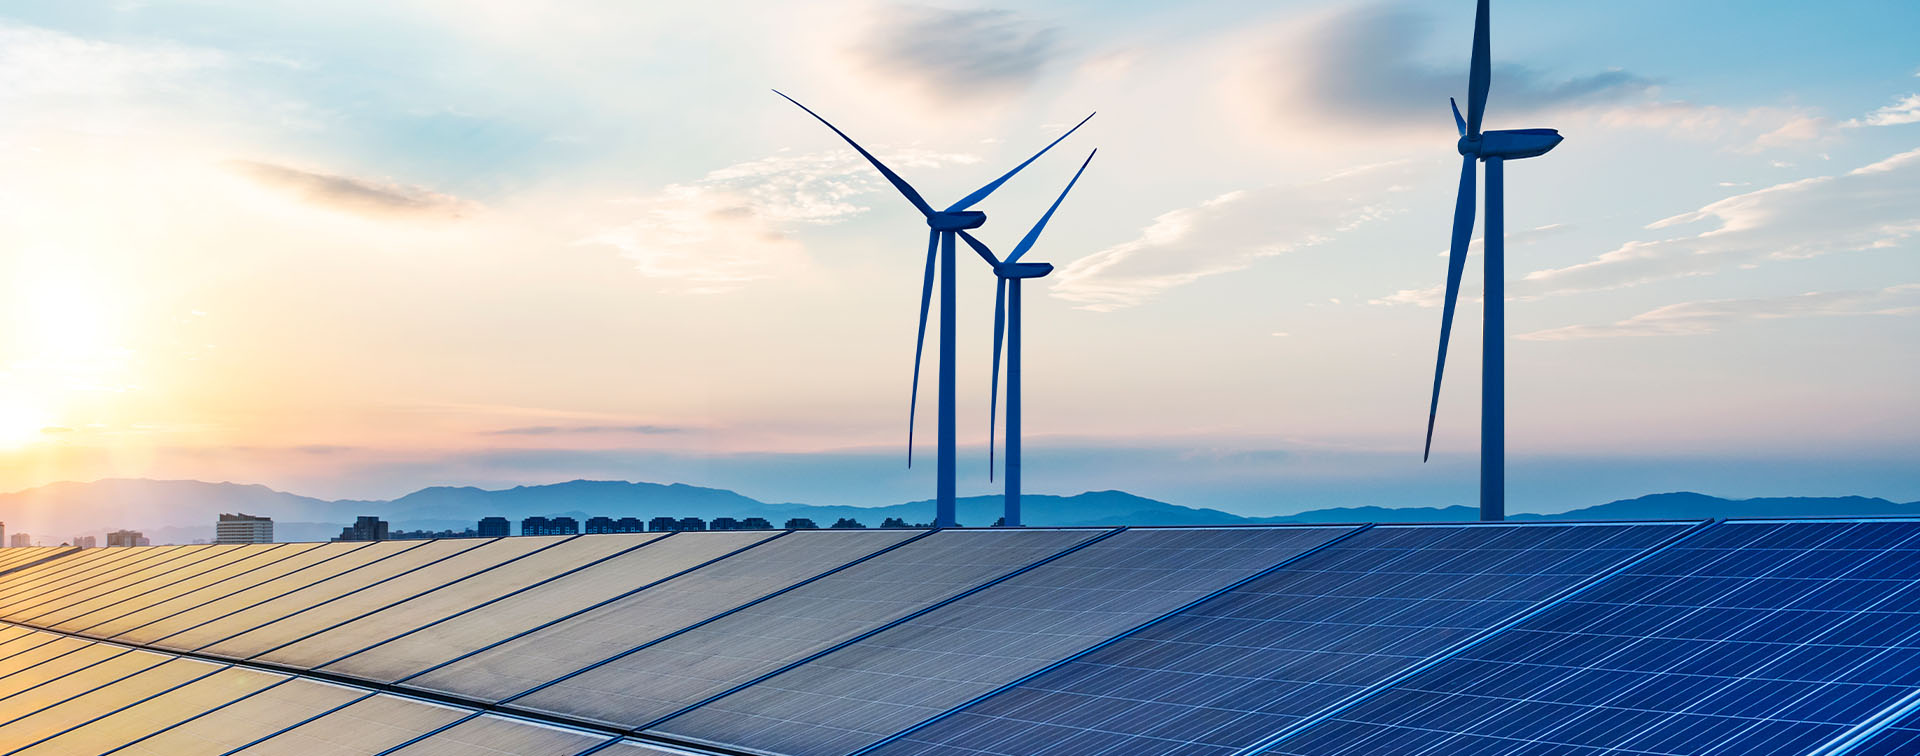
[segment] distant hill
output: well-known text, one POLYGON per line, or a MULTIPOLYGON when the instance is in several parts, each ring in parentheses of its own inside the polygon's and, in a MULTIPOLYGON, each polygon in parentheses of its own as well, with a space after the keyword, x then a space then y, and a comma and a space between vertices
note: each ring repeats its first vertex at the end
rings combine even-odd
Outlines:
MULTIPOLYGON (((142 530, 156 543, 177 543, 212 537, 212 525, 219 512, 243 512, 273 517, 280 540, 324 540, 359 515, 379 515, 401 530, 469 528, 480 517, 572 516, 653 517, 764 517, 778 526, 793 517, 810 518, 823 527, 844 516, 872 526, 891 516, 913 523, 930 522, 934 509, 931 500, 868 508, 763 502, 728 490, 677 484, 585 480, 493 490, 470 487, 429 487, 392 500, 322 500, 254 485, 177 480, 107 479, 88 483, 64 482, 0 495, 0 517, 11 533, 31 532, 48 545, 124 527, 142 530)), ((1312 510, 1284 516, 1248 517, 1214 509, 1187 507, 1109 489, 1068 496, 1030 494, 1024 497, 1027 524, 1039 526, 1158 525, 1468 521, 1477 517, 1477 508, 1466 506, 1393 508, 1377 506, 1312 510)), ((1920 502, 1899 503, 1880 498, 1852 497, 1723 499, 1695 492, 1659 493, 1555 514, 1514 514, 1513 520, 1693 519, 1728 517, 1920 515, 1920 502)), ((1001 516, 1001 498, 997 495, 960 498, 957 517, 963 525, 991 525, 1001 516)))

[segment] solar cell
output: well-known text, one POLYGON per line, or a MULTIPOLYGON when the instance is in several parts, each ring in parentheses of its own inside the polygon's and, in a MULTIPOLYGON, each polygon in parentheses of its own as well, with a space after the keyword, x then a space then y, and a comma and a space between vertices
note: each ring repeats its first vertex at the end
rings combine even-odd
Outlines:
POLYGON ((31 599, 16 601, 4 609, 8 620, 28 624, 38 624, 37 618, 51 611, 73 605, 158 575, 164 575, 175 570, 190 569, 193 564, 233 548, 232 546, 221 546, 217 551, 178 547, 165 552, 156 552, 156 557, 103 573, 97 577, 53 590, 43 591, 31 599))
POLYGON ((146 756, 219 756, 332 711, 371 694, 367 691, 298 678, 215 709, 136 742, 119 753, 146 756))
POLYGON ((5 636, 0 638, 0 663, 14 655, 46 643, 60 636, 49 633, 45 633, 21 626, 8 626, 0 632, 5 636))
POLYGON ((125 648, 57 637, 53 640, 0 662, 0 706, 4 706, 5 697, 125 652, 125 648))
POLYGON ((32 565, 18 570, 0 578, 0 606, 11 600, 22 591, 62 575, 74 575, 87 570, 93 570, 111 562, 136 556, 139 552, 126 549, 88 549, 64 558, 32 565))
MULTIPOLYGON (((287 577, 295 586, 274 586, 288 589, 277 592, 267 586, 258 586, 276 594, 248 606, 236 607, 222 617, 211 607, 197 609, 184 615, 185 621, 154 623, 167 626, 188 625, 180 630, 146 643, 170 649, 195 650, 290 615, 369 587, 479 546, 486 542, 477 538, 422 541, 369 554, 375 547, 353 552, 328 566, 346 567, 349 560, 363 562, 348 571, 336 571, 325 577, 305 571, 287 577), (366 559, 352 559, 366 553, 366 559)), ((251 596, 256 590, 250 590, 238 595, 251 596)))
POLYGON ((72 596, 58 607, 50 605, 43 612, 19 615, 18 621, 42 627, 58 627, 68 620, 99 609, 136 604, 143 606, 154 601, 151 596, 180 582, 245 559, 277 549, 281 544, 206 546, 206 552, 193 559, 191 549, 180 559, 155 565, 121 577, 108 586, 72 596))
POLYGON ((1099 530, 943 530, 867 560, 567 677, 568 668, 554 669, 557 682, 512 700, 513 706, 625 727, 644 725, 795 662, 1113 531, 1099 530))
MULTIPOLYGON (((382 647, 327 667, 327 671, 427 669, 431 660, 445 661, 482 647, 486 650, 405 680, 405 685, 492 701, 522 692, 565 672, 590 664, 921 535, 923 531, 881 530, 812 530, 792 532, 727 557, 709 543, 722 533, 684 533, 647 550, 676 545, 706 559, 725 557, 677 576, 672 574, 700 564, 691 558, 675 559, 673 572, 652 564, 613 565, 553 584, 548 596, 523 596, 493 605, 488 611, 405 638, 399 648, 382 647)), ((749 544, 730 537, 728 544, 741 547, 749 544)))
POLYGON ((164 669, 154 669, 67 704, 79 716, 92 712, 97 718, 77 724, 26 748, 10 752, 8 756, 92 756, 103 754, 227 703, 290 679, 286 676, 232 667, 221 669, 214 665, 200 665, 215 671, 174 688, 116 710, 111 709, 125 699, 122 689, 138 692, 152 689, 142 678, 160 674, 164 669))
POLYGON ((1906 722, 1883 730, 1852 750, 1846 751, 1846 756, 1910 756, 1920 752, 1920 723, 1912 722, 1906 722))
POLYGON ((583 753, 614 738, 609 736, 592 734, 491 715, 484 715, 467 720, 392 752, 396 756, 467 756, 478 753, 497 754, 504 756, 566 756, 583 753))
POLYGON ((72 565, 71 569, 56 570, 10 585, 7 593, 0 597, 0 618, 12 619, 19 612, 36 606, 42 601, 59 598, 130 569, 137 569, 139 565, 163 556, 182 547, 168 546, 164 547, 125 547, 121 549, 103 549, 104 555, 83 565, 72 565))
POLYGON ((373 695, 272 736, 236 752, 248 756, 374 756, 472 715, 470 711, 387 695, 373 695))
POLYGON ((1283 754, 1557 754, 1680 754, 1716 756, 1808 753, 1920 689, 1920 523, 1905 521, 1823 522, 1726 522, 1677 544, 1617 575, 1282 742, 1269 752, 1283 754))
POLYGON ((138 595, 110 602, 83 614, 75 614, 63 620, 46 623, 50 627, 69 632, 93 627, 238 576, 248 574, 316 548, 318 543, 261 545, 256 549, 250 549, 234 561, 187 577, 168 585, 151 587, 141 590, 138 595))
POLYGON ((796 756, 842 756, 941 713, 1347 533, 1351 527, 1279 527, 1273 528, 1133 529, 1102 540, 964 598, 654 726, 648 732, 694 741, 796 756))
POLYGON ((0 724, 0 743, 27 745, 177 686, 218 671, 223 666, 187 659, 160 659, 158 663, 146 658, 158 655, 134 651, 28 690, 0 702, 0 710, 8 720, 0 724))
MULTIPOLYGON (((525 589, 661 538, 662 534, 585 535, 473 575, 331 627, 306 625, 318 632, 253 658, 262 661, 305 668, 317 666, 513 592, 525 589)), ((354 597, 359 605, 368 606, 401 593, 399 579, 382 587, 391 589, 354 597)), ((312 623, 302 615, 292 621, 312 623)), ((443 572, 441 564, 433 571, 443 572)))
POLYGON ((219 616, 379 558, 418 546, 418 542, 389 542, 326 543, 245 574, 234 577, 84 629, 86 635, 138 643, 145 643, 213 617, 219 616))
POLYGON ((1617 525, 1525 525, 1387 526, 1373 527, 941 718, 873 750, 877 754, 1053 756, 1068 754, 1173 754, 1203 756, 1231 754, 1516 616, 1688 529, 1688 524, 1621 524, 1617 525))

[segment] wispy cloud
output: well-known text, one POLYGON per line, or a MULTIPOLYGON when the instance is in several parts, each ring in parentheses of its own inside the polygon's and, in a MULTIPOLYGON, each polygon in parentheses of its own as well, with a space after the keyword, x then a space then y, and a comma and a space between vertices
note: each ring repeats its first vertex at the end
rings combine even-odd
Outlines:
POLYGON ((264 185, 289 192, 307 202, 332 209, 362 214, 457 217, 472 207, 472 203, 423 188, 295 168, 271 163, 248 161, 232 161, 227 165, 236 172, 264 185))
MULTIPOLYGON (((1444 283, 1417 289, 1405 289, 1383 297, 1367 300, 1371 305, 1410 305, 1429 308, 1442 306, 1444 297, 1444 283)), ((1528 245, 1543 239, 1572 232, 1575 227, 1565 224, 1550 224, 1509 233, 1506 236, 1507 249, 1511 250, 1528 245)), ((1477 298, 1479 288, 1470 275, 1463 282, 1463 296, 1471 300, 1477 298)), ((1469 244, 1468 253, 1470 259, 1483 253, 1484 237, 1472 239, 1469 244)), ((1444 279, 1444 266, 1435 266, 1436 278, 1444 279)), ((1443 258, 1449 253, 1444 250, 1438 254, 1443 258)))
POLYGON ((516 427, 485 431, 482 435, 533 436, 620 434, 655 435, 664 435, 687 432, 688 428, 677 426, 643 425, 603 425, 563 426, 545 425, 516 427))
POLYGON ((1816 317, 1920 314, 1920 284, 1905 284, 1877 290, 1816 292, 1784 297, 1716 300, 1682 303, 1659 308, 1608 325, 1582 325, 1543 330, 1516 336, 1520 340, 1553 341, 1640 336, 1695 335, 1710 334, 1737 322, 1816 317))
POLYGON ((1395 213, 1391 200, 1396 185, 1374 174, 1401 171, 1401 164, 1383 164, 1360 171, 1344 171, 1328 179, 1306 185, 1226 192, 1194 206, 1172 210, 1157 216, 1136 238, 1072 261, 1061 268, 1050 293, 1090 311, 1109 311, 1142 304, 1168 290, 1210 276, 1249 268, 1260 259, 1327 242, 1340 234, 1395 213))
POLYGON ((1920 148, 1840 175, 1817 177, 1782 184, 1720 200, 1698 210, 1661 220, 1648 226, 1650 230, 1676 229, 1707 222, 1713 226, 1694 235, 1627 243, 1588 262, 1530 273, 1513 287, 1516 295, 1558 294, 1632 286, 1660 280, 1709 274, 1737 266, 1892 246, 1920 233, 1920 148))
POLYGON ((942 99, 975 99, 1013 93, 1025 89, 1057 54, 1058 30, 1004 9, 949 9, 891 3, 876 9, 872 24, 852 51, 872 73, 901 81, 942 99))
POLYGON ((1880 108, 1860 118, 1848 121, 1845 125, 1854 127, 1865 126, 1884 126, 1920 123, 1920 94, 1908 94, 1889 105, 1880 108))

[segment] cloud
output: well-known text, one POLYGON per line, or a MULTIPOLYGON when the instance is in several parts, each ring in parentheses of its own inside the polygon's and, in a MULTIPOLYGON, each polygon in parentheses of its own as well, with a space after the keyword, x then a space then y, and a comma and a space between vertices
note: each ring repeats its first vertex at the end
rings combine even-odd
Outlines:
POLYGON ((1025 90, 1057 53, 1057 28, 1036 23, 1012 11, 989 9, 948 9, 896 4, 883 6, 875 12, 874 21, 851 51, 872 72, 907 83, 941 99, 991 97, 1025 90))
POLYGON ((0 98, 50 95, 119 98, 147 94, 176 94, 171 83, 179 75, 226 64, 227 56, 215 51, 168 44, 128 45, 81 38, 51 30, 0 22, 0 98))
MULTIPOLYGON (((1370 305, 1411 305, 1426 308, 1440 307, 1444 302, 1444 282, 1429 287, 1401 290, 1387 296, 1369 300, 1370 305)), ((1550 224, 1528 229, 1506 234, 1507 249, 1509 255, 1516 249, 1544 239, 1572 232, 1576 228, 1566 224, 1550 224)), ((1470 240, 1468 251, 1469 259, 1482 255, 1485 237, 1470 240)), ((1463 278, 1462 292, 1477 291, 1477 284, 1471 274, 1463 278)), ((1444 266, 1436 268, 1438 278, 1444 279, 1444 266)), ((1470 300, 1477 299, 1478 294, 1468 295, 1462 294, 1470 300)), ((1448 252, 1443 250, 1438 254, 1444 259, 1448 252)))
POLYGON ((1920 314, 1920 284, 1904 284, 1883 289, 1808 293, 1785 297, 1700 301, 1665 306, 1612 324, 1573 326, 1538 331, 1517 336, 1520 340, 1553 341, 1636 336, 1691 335, 1711 334, 1731 324, 1750 321, 1816 317, 1920 314))
POLYGON ((1658 130, 1680 138, 1712 142, 1731 152, 1749 154, 1812 143, 1830 135, 1830 120, 1807 108, 1763 106, 1740 109, 1682 101, 1658 101, 1626 104, 1606 108, 1597 114, 1597 123, 1603 127, 1658 130))
POLYGON ((1226 192, 1194 206, 1172 210, 1157 216, 1136 238, 1082 257, 1059 268, 1051 294, 1091 311, 1111 311, 1148 302, 1164 292, 1208 276, 1246 269, 1260 259, 1327 242, 1340 234, 1396 212, 1387 199, 1395 188, 1370 176, 1383 170, 1398 170, 1402 164, 1394 162, 1341 173, 1306 185, 1226 192))
POLYGON ((1900 125, 1920 123, 1920 94, 1908 94, 1892 104, 1878 109, 1861 118, 1848 121, 1844 124, 1851 127, 1900 125))
POLYGON ((541 425, 508 428, 483 432, 483 435, 502 435, 535 436, 590 434, 623 434, 662 435, 686 432, 688 428, 676 426, 644 425, 611 425, 563 426, 541 425))
POLYGON ((420 188, 333 174, 310 171, 269 163, 250 161, 231 161, 228 165, 234 171, 264 185, 287 191, 307 202, 337 210, 368 215, 393 216, 397 215, 458 217, 470 207, 470 203, 455 197, 420 188))
MULTIPOLYGON (((1461 97, 1463 109, 1471 31, 1452 23, 1440 49, 1457 51, 1447 59, 1458 62, 1437 68, 1416 58, 1417 51, 1433 48, 1434 24, 1429 16, 1394 3, 1344 9, 1302 25, 1256 58, 1237 94, 1256 99, 1261 111, 1275 119, 1308 129, 1323 130, 1331 123, 1342 129, 1392 130, 1410 126, 1429 131, 1453 128, 1446 104, 1448 96, 1461 97)), ((1611 102, 1646 92, 1654 82, 1623 70, 1609 70, 1562 78, 1521 64, 1494 62, 1490 109, 1504 126, 1510 119, 1560 108, 1611 102)))
POLYGON ((1810 178, 1778 185, 1716 201, 1696 211, 1663 219, 1646 227, 1653 231, 1710 223, 1712 227, 1693 235, 1627 243, 1586 263, 1529 273, 1511 288, 1516 295, 1561 294, 1632 286, 1667 279, 1705 275, 1736 266, 1893 246, 1920 233, 1920 148, 1841 175, 1810 178))
MULTIPOLYGON (((775 156, 720 168, 689 184, 672 184, 651 195, 617 201, 615 211, 629 219, 587 236, 579 243, 610 245, 634 262, 642 275, 672 283, 680 293, 713 294, 731 292, 750 282, 790 274, 806 266, 805 248, 788 233, 799 226, 837 224, 869 210, 854 200, 877 191, 892 195, 895 191, 851 149, 830 152, 775 156)), ((977 162, 976 156, 911 149, 882 153, 881 159, 896 170, 931 169, 947 165, 977 162)))

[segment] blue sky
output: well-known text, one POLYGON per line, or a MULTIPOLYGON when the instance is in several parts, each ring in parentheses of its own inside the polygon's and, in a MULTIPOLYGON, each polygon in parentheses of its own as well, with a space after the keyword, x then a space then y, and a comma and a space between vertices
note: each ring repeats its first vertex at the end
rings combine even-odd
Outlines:
MULTIPOLYGON (((900 466, 921 234, 913 212, 825 130, 767 90, 790 92, 871 146, 936 201, 973 189, 1091 110, 1094 121, 986 203, 988 242, 1010 247, 1093 146, 1102 150, 1032 256, 1060 269, 1028 296, 1029 485, 1050 494, 1108 488, 1257 514, 1352 502, 1439 506, 1473 500, 1479 288, 1466 288, 1432 464, 1418 463, 1457 157, 1445 99, 1464 90, 1471 3, 692 4, 404 2, 42 2, 0 9, 0 143, 10 181, 0 233, 19 297, 0 351, 0 488, 117 475, 247 480, 322 496, 389 497, 423 484, 519 484, 588 476, 729 486, 763 499, 876 505, 926 495, 931 475, 900 466)), ((1590 3, 1496 1, 1490 128, 1559 127, 1567 143, 1509 170, 1510 447, 1517 509, 1548 510, 1685 487, 1722 495, 1861 494, 1920 500, 1920 357, 1920 57, 1910 39, 1920 8, 1908 3, 1590 3)), ((990 275, 968 268, 962 306, 962 492, 984 494, 990 275)))

